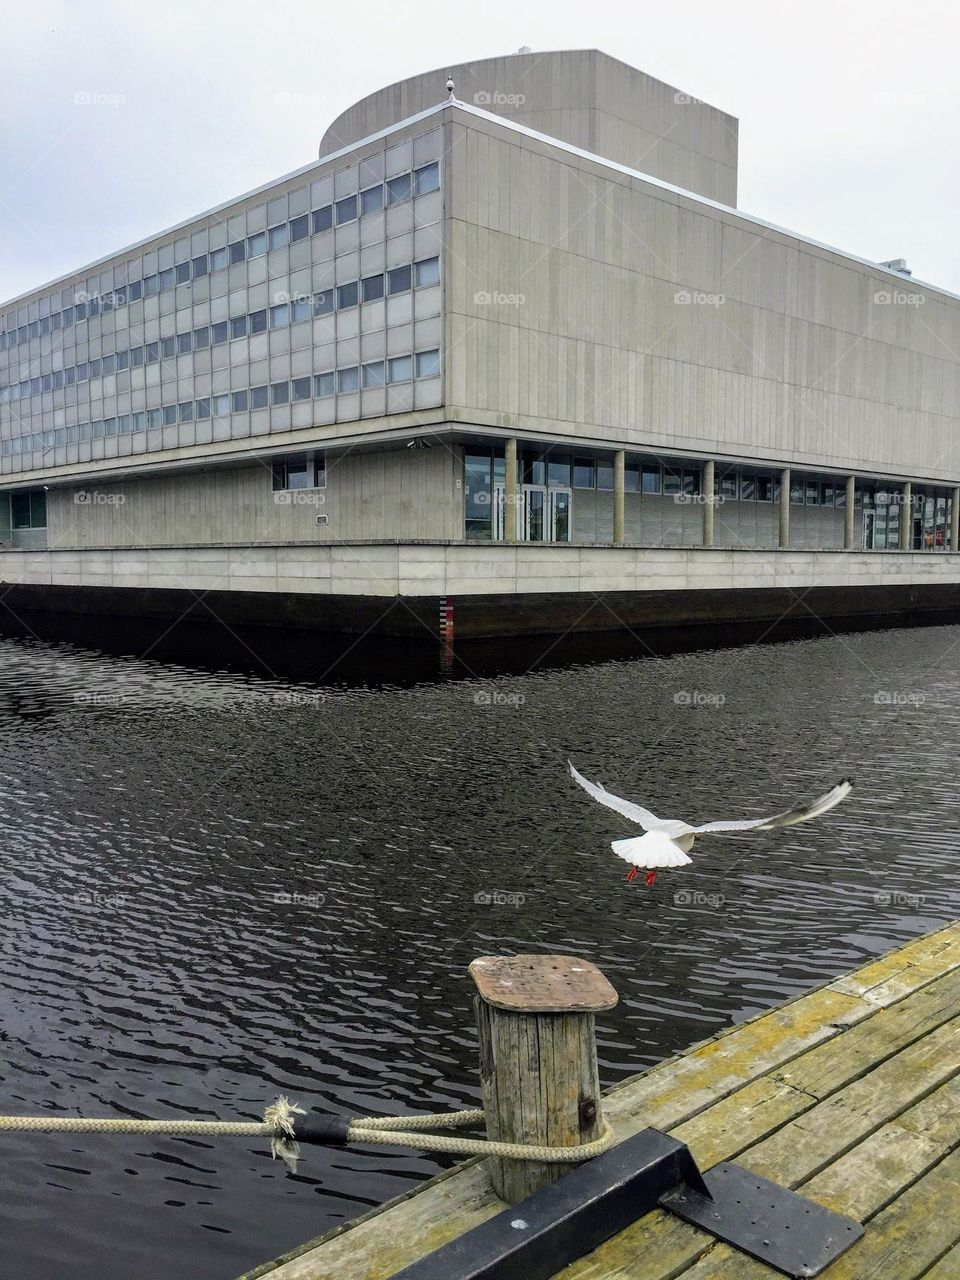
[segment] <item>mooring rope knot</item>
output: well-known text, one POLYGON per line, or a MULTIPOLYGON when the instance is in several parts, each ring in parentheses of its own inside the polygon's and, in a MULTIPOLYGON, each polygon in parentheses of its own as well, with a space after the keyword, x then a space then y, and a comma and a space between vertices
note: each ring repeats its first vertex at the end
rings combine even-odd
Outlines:
MULTIPOLYGON (((483 1109, 393 1117, 359 1117, 346 1122, 346 1142, 404 1146, 445 1154, 490 1156, 547 1163, 558 1162, 579 1163, 600 1154, 614 1144, 615 1138, 611 1127, 603 1121, 601 1136, 589 1142, 571 1146, 556 1147, 436 1134, 423 1131, 441 1128, 479 1127, 486 1122, 483 1109)), ((0 1131, 29 1131, 150 1134, 177 1136, 269 1136, 273 1158, 281 1158, 293 1169, 300 1153, 297 1137, 297 1117, 308 1115, 303 1108, 281 1095, 265 1111, 261 1121, 160 1120, 121 1118, 90 1118, 59 1116, 0 1116, 0 1131)))

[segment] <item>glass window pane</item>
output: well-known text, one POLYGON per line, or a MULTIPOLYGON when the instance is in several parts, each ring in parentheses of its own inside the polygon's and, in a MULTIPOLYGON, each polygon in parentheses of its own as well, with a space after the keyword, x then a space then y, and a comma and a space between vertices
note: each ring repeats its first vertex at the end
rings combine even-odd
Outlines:
POLYGON ((271 402, 274 406, 289 403, 289 383, 285 381, 271 384, 271 402))
POLYGON ((358 214, 358 196, 354 194, 337 201, 335 206, 336 210, 336 221, 338 225, 348 222, 357 218, 358 214))
POLYGON ((392 205, 409 199, 411 194, 411 175, 407 173, 387 180, 387 204, 392 205))
POLYGON ((311 399, 311 377, 303 377, 292 380, 292 399, 295 401, 311 399))
POLYGON ((245 241, 241 240, 230 243, 228 247, 230 264, 235 264, 245 260, 245 241))
POLYGON ((439 256, 416 262, 415 266, 417 287, 432 285, 439 283, 439 256))
POLYGON ((159 287, 161 291, 166 291, 172 288, 174 284, 174 271, 172 267, 159 273, 159 287))
POLYGON ((192 346, 192 333, 187 333, 178 335, 177 340, 177 346, 178 354, 183 355, 191 352, 192 346))
POLYGON ((314 393, 316 397, 320 398, 333 395, 335 391, 335 374, 332 372, 326 372, 315 376, 315 380, 314 393))
POLYGON ((239 316, 231 319, 230 324, 230 334, 231 340, 245 337, 247 332, 247 316, 239 316))
POLYGON ((208 274, 208 259, 206 254, 193 258, 192 265, 192 274, 194 279, 199 278, 208 274))
POLYGON ((267 237, 265 232, 261 231, 248 237, 247 242, 247 258, 251 259, 265 254, 267 250, 267 237))
POLYGON ((368 188, 361 193, 361 212, 364 216, 369 213, 377 211, 383 208, 384 198, 384 192, 382 184, 368 188))
POLYGON ((325 291, 314 294, 314 316, 319 316, 326 315, 332 312, 334 307, 334 295, 333 288, 325 291))
POLYGON ((229 414, 231 399, 229 394, 219 394, 212 397, 212 407, 214 416, 224 416, 229 414))
POLYGON ((247 390, 239 390, 232 393, 232 403, 231 407, 233 413, 246 412, 248 405, 248 394, 247 390))
POLYGON ((225 246, 211 251, 209 257, 211 273, 220 270, 226 267, 228 263, 228 252, 225 246))
POLYGON ((311 318, 312 312, 312 299, 300 297, 294 299, 291 305, 291 321, 295 324, 311 318))
POLYGON ((284 303, 270 308, 270 327, 273 328, 286 326, 289 322, 288 313, 288 305, 284 303))
POLYGON ((227 322, 218 322, 211 326, 212 345, 218 345, 224 343, 228 340, 228 327, 227 322))
POLYGON ((290 225, 290 238, 291 242, 296 242, 309 236, 309 217, 306 213, 291 220, 290 225))
POLYGON ((609 491, 614 489, 614 470, 612 462, 604 461, 598 461, 596 465, 596 470, 597 486, 598 490, 604 490, 609 491))
POLYGON ((209 328, 205 326, 193 331, 193 341, 194 349, 203 349, 209 346, 210 339, 209 328))
POLYGON ((624 487, 626 492, 639 492, 640 488, 640 464, 636 463, 627 463, 625 467, 624 480, 624 487))
POLYGON ((416 378, 422 378, 439 375, 440 371, 440 357, 438 349, 416 353, 416 378))
POLYGON ((412 356, 403 356, 390 359, 388 363, 388 382, 393 383, 410 381, 412 377, 412 356))
POLYGON ((268 389, 266 385, 251 387, 250 392, 251 408, 256 409, 267 407, 268 403, 268 389))
POLYGON ((208 398, 202 398, 195 401, 195 417, 198 419, 205 419, 210 417, 210 402, 208 398))
POLYGON ((193 420, 194 405, 193 402, 183 402, 178 405, 178 414, 180 423, 189 422, 193 420))
POLYGON ((358 305, 358 282, 354 281, 339 286, 337 290, 337 305, 338 309, 344 309, 358 305))
POLYGON ((576 457, 573 464, 573 486, 579 488, 586 488, 593 489, 595 485, 595 465, 593 460, 588 458, 576 457))
POLYGON ((341 369, 338 373, 338 392, 343 393, 352 392, 358 390, 359 386, 359 371, 357 367, 349 367, 351 368, 341 369))
POLYGON ((260 310, 250 314, 249 319, 249 330, 251 334, 258 334, 266 331, 267 327, 267 315, 266 310, 260 310))
POLYGON ((407 265, 392 269, 387 273, 388 285, 388 292, 392 294, 409 291, 412 283, 412 267, 407 265))
POLYGON ((662 473, 659 465, 651 464, 643 464, 641 472, 641 492, 651 494, 660 494, 662 487, 662 473))
POLYGON ((384 385, 385 370, 383 361, 377 361, 365 364, 362 366, 362 380, 364 388, 371 387, 379 387, 384 385))
POLYGON ((191 277, 190 263, 186 262, 177 265, 175 269, 175 278, 178 285, 189 281, 191 277))
POLYGON ((362 280, 362 291, 363 301, 367 302, 379 299, 384 296, 384 277, 381 273, 377 275, 369 276, 362 280))
POLYGON ((436 161, 415 171, 415 191, 418 196, 439 189, 439 165, 436 161))
POLYGON ((561 456, 548 455, 547 462, 547 476, 546 483, 551 486, 570 487, 571 481, 571 460, 569 456, 561 456))
POLYGON ((312 230, 314 234, 330 229, 333 224, 333 212, 331 204, 313 211, 312 216, 312 230))
POLYGON ((283 223, 268 229, 269 248, 272 250, 282 247, 287 244, 288 236, 288 227, 287 223, 283 223))

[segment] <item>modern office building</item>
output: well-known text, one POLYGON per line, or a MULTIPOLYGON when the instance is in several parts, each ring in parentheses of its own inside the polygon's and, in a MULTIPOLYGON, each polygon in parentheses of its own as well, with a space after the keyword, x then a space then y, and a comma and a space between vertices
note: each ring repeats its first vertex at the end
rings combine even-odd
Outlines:
POLYGON ((290 175, 0 306, 0 571, 6 599, 26 605, 175 616, 200 596, 223 617, 418 634, 453 616, 460 635, 559 630, 710 618, 778 617, 798 604, 826 615, 952 607, 958 598, 960 493, 960 297, 910 277, 902 263, 875 264, 737 212, 737 122, 727 114, 595 51, 515 55, 431 72, 379 91, 344 112, 323 136, 319 159, 290 175))

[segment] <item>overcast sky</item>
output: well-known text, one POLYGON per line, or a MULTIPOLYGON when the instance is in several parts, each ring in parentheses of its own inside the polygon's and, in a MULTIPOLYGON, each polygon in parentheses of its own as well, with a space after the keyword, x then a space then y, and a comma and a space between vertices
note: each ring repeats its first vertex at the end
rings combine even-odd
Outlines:
POLYGON ((95 0, 2 0, 0 7, 0 300, 14 296, 313 160, 326 125, 349 104, 386 83, 438 66, 517 50, 596 47, 740 118, 740 209, 872 260, 905 257, 916 276, 960 292, 960 115, 956 53, 960 39, 960 5, 932 0, 893 4, 885 0, 811 0, 787 5, 753 0, 607 3, 560 0, 521 4, 494 0, 456 6, 447 0, 331 3, 294 0, 164 0, 153 4, 95 0))

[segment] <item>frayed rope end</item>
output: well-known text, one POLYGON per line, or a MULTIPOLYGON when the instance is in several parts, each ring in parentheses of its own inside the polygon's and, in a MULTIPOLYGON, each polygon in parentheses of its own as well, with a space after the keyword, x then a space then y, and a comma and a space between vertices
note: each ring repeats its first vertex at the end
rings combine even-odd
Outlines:
POLYGON ((295 1173, 300 1155, 299 1145, 294 1138, 294 1116, 307 1114, 299 1105, 290 1102, 286 1096, 278 1096, 275 1102, 264 1111, 263 1122, 271 1134, 271 1150, 272 1158, 279 1158, 283 1160, 289 1172, 295 1173))

